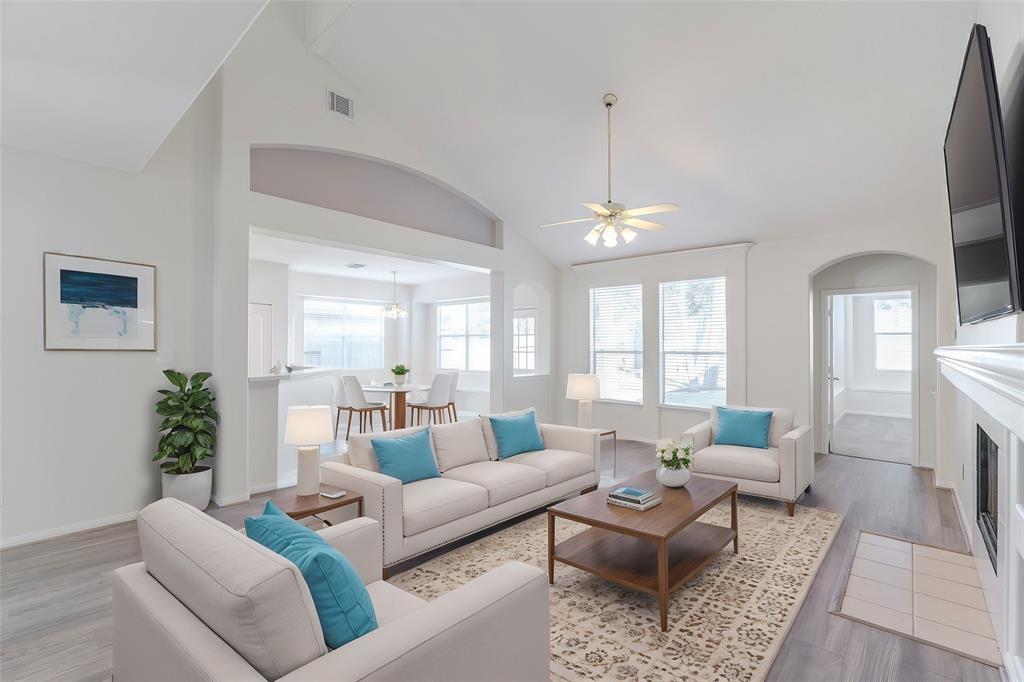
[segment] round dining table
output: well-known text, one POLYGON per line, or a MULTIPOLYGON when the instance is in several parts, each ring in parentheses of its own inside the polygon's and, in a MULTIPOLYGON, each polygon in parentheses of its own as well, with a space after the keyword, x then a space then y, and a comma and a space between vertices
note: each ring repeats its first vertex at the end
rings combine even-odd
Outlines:
POLYGON ((391 429, 398 429, 406 428, 406 418, 407 394, 412 392, 427 391, 430 387, 426 385, 410 384, 400 385, 388 384, 378 385, 362 385, 363 393, 386 393, 389 397, 389 407, 391 411, 391 429))

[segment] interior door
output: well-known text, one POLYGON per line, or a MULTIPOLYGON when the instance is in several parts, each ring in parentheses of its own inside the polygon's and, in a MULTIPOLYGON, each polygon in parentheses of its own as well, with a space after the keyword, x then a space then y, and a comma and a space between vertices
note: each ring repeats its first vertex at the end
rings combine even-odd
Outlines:
POLYGON ((835 363, 834 318, 833 314, 834 298, 832 294, 825 294, 823 302, 824 307, 825 339, 825 385, 822 390, 825 397, 825 435, 827 452, 833 452, 832 446, 834 422, 835 386, 838 377, 835 376, 835 363))

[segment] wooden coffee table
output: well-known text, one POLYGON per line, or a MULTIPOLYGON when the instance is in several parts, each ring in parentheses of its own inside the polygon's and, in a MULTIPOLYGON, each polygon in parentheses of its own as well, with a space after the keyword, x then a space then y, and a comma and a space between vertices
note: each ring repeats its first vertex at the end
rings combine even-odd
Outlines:
POLYGON ((668 594, 694 576, 712 559, 732 541, 734 553, 738 553, 737 484, 695 476, 683 488, 668 488, 657 482, 654 469, 548 508, 548 564, 549 582, 554 585, 554 562, 558 561, 583 570, 618 584, 654 595, 658 598, 662 632, 667 630, 668 594), (662 504, 646 511, 636 511, 606 503, 607 492, 622 486, 646 488, 662 495, 662 504), (731 528, 698 522, 699 517, 731 495, 731 528), (554 540, 556 516, 592 527, 556 545, 554 540))

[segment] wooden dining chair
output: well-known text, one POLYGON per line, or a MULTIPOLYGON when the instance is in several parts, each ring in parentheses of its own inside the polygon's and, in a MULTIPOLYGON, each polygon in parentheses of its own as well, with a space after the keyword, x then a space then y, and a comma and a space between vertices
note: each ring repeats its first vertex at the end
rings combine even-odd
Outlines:
POLYGON ((450 400, 451 375, 446 373, 438 373, 433 378, 426 401, 421 403, 412 403, 408 406, 412 409, 412 415, 416 425, 421 424, 424 413, 426 413, 427 419, 426 423, 444 423, 450 400))
POLYGON ((344 397, 346 403, 344 407, 339 404, 338 410, 340 426, 340 413, 343 408, 349 411, 346 441, 348 440, 351 430, 352 417, 354 413, 359 413, 359 433, 364 433, 369 422, 369 431, 373 431, 373 414, 380 411, 383 430, 388 430, 388 406, 382 402, 367 401, 358 377, 352 376, 343 376, 342 381, 344 397))

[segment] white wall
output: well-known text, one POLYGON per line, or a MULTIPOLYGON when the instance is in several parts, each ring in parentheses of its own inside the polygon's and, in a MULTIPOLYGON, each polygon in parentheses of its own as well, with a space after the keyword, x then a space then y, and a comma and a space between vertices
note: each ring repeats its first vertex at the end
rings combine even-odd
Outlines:
POLYGON ((251 260, 249 270, 249 302, 272 305, 272 364, 282 368, 291 361, 288 347, 289 327, 288 264, 256 260, 251 260))
POLYGON ((587 264, 562 270, 559 290, 558 341, 560 368, 556 377, 557 393, 561 421, 576 424, 576 402, 564 400, 567 373, 589 373, 589 292, 590 288, 641 283, 643 287, 643 346, 645 358, 643 378, 643 405, 635 405, 597 401, 592 411, 595 428, 617 429, 620 438, 632 437, 650 440, 662 437, 678 437, 683 430, 708 418, 709 410, 697 408, 666 407, 660 405, 660 358, 658 285, 662 282, 720 276, 726 276, 727 324, 727 394, 729 403, 742 404, 746 402, 747 287, 746 254, 751 245, 742 244, 587 264))
MULTIPOLYGON (((5 345, 2 359, 4 420, 0 448, 4 454, 1 541, 8 545, 127 518, 161 494, 158 468, 150 461, 157 443, 156 390, 166 386, 160 371, 168 367, 187 372, 212 369, 213 224, 219 85, 215 80, 195 103, 140 174, 127 173, 3 146, 2 211, 2 319, 5 345), (157 352, 43 351, 42 253, 54 251, 156 265, 157 352)), ((224 398, 222 376, 215 374, 211 382, 220 405, 224 398)), ((246 299, 238 303, 245 331, 246 299)), ((239 351, 244 371, 244 341, 239 351)))

